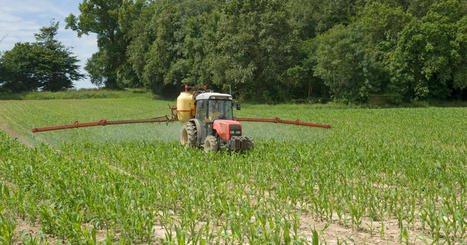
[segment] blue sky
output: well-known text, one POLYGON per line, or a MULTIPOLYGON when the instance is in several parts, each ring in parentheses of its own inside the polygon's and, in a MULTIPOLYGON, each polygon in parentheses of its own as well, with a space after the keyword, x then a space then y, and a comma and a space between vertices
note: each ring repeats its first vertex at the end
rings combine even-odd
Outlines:
MULTIPOLYGON (((74 54, 79 58, 82 71, 84 73, 83 67, 86 61, 91 55, 97 51, 96 36, 92 34, 88 36, 84 35, 80 38, 77 37, 76 32, 69 30, 65 30, 65 24, 64 19, 71 13, 78 15, 79 11, 78 7, 81 0, 0 0, 0 51, 5 51, 13 48, 16 42, 26 42, 35 40, 33 34, 39 32, 40 27, 48 26, 53 19, 60 22, 60 29, 56 38, 67 47, 71 47, 74 54)), ((75 82, 75 88, 85 88, 96 87, 90 83, 88 78, 75 82)))

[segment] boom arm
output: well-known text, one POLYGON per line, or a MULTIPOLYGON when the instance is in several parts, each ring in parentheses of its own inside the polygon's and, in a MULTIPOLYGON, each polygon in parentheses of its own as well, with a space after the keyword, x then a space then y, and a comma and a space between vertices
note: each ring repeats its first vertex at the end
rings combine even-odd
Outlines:
POLYGON ((168 116, 162 116, 164 117, 151 118, 147 119, 131 120, 122 120, 108 121, 105 119, 101 119, 101 120, 97 122, 83 123, 79 123, 77 120, 74 124, 58 126, 51 127, 37 128, 32 129, 33 134, 34 133, 39 132, 52 131, 57 130, 68 129, 84 127, 103 126, 110 125, 129 124, 140 123, 144 123, 167 122, 172 122, 177 121, 176 117, 169 118, 168 116))
MULTIPOLYGON (((37 128, 33 128, 32 131, 33 133, 50 131, 68 129, 84 127, 102 126, 111 125, 129 124, 142 123, 171 122, 178 121, 177 114, 174 112, 178 109, 175 107, 170 107, 171 113, 171 117, 165 116, 155 118, 132 120, 121 120, 107 121, 106 119, 102 119, 98 122, 80 123, 76 120, 73 124, 67 125, 49 127, 37 128)), ((233 118, 237 121, 260 122, 278 123, 285 124, 290 124, 304 126, 326 128, 331 128, 331 126, 327 125, 311 123, 304 122, 297 120, 296 121, 282 120, 277 117, 273 119, 249 118, 233 118)))
POLYGON ((276 123, 289 124, 305 126, 316 127, 327 128, 331 128, 331 126, 329 125, 316 124, 312 123, 302 122, 298 120, 294 121, 282 120, 281 119, 276 117, 277 118, 272 119, 268 119, 252 118, 235 118, 236 121, 240 121, 257 122, 265 122, 276 123))

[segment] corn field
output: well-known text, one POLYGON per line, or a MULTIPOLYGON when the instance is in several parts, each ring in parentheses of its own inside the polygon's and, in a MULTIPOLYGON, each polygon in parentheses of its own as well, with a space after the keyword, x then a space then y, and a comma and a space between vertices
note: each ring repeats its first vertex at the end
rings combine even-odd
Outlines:
POLYGON ((467 195, 465 190, 467 181, 467 112, 466 108, 360 109, 302 105, 245 105, 236 116, 277 117, 330 124, 334 127, 330 130, 284 125, 243 123, 244 133, 255 140, 255 150, 246 154, 223 152, 208 154, 198 149, 185 149, 178 144, 179 124, 153 124, 77 129, 33 135, 29 132, 32 127, 100 120, 103 116, 108 119, 143 118, 167 114, 167 102, 140 98, 70 100, 0 102, 0 124, 4 132, 0 132, 0 244, 64 244, 335 244, 424 243, 466 244, 467 195))

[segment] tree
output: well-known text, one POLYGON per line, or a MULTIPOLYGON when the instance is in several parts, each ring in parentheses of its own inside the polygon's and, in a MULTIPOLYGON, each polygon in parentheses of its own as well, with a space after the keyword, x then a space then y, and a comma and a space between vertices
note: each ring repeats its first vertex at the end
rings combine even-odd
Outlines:
MULTIPOLYGON (((97 42, 99 49, 87 62, 85 69, 89 73, 91 80, 94 84, 100 85, 104 84, 107 88, 120 88, 125 86, 128 81, 137 77, 134 73, 128 74, 125 66, 126 60, 126 49, 129 43, 125 38, 122 29, 122 25, 119 21, 119 15, 134 3, 130 0, 84 0, 79 6, 81 14, 77 17, 71 14, 65 19, 67 24, 66 27, 76 31, 79 37, 91 33, 96 33, 98 38, 97 42)), ((126 17, 122 19, 128 20, 126 17)))
POLYGON ((211 0, 186 0, 182 1, 172 1, 165 4, 153 4, 147 7, 152 11, 143 10, 140 19, 134 22, 133 37, 128 50, 130 61, 138 76, 147 87, 158 93, 176 88, 176 92, 184 84, 194 84, 212 85, 209 70, 209 65, 211 61, 209 57, 213 50, 218 13, 218 4, 211 0))
POLYGON ((131 40, 127 49, 127 53, 128 63, 130 64, 133 71, 136 74, 138 81, 148 87, 150 87, 149 84, 144 84, 143 81, 144 68, 147 62, 148 57, 147 56, 148 51, 152 43, 155 39, 157 28, 157 14, 158 6, 155 4, 151 4, 141 9, 140 15, 135 19, 133 21, 131 26, 125 34, 127 39, 131 40))
POLYGON ((333 97, 337 99, 341 99, 351 101, 364 101, 368 95, 369 84, 364 74, 365 62, 365 48, 362 44, 363 37, 362 33, 355 29, 341 25, 337 25, 327 32, 319 36, 317 40, 318 44, 315 55, 316 66, 314 68, 314 72, 315 76, 320 77, 329 88, 333 97))
POLYGON ((419 20, 415 20, 405 27, 401 33, 397 46, 391 54, 390 66, 392 73, 392 85, 397 92, 403 95, 407 98, 424 99, 428 98, 445 99, 451 97, 456 93, 461 93, 467 86, 467 69, 465 63, 467 59, 467 40, 466 36, 467 10, 467 4, 461 0, 443 0, 431 6, 427 14, 419 20))
POLYGON ((288 99, 290 90, 294 86, 286 76, 288 68, 295 64, 294 56, 296 52, 297 40, 292 28, 288 20, 288 15, 285 9, 285 1, 232 0, 225 5, 218 25, 217 44, 214 51, 217 54, 212 62, 213 83, 222 86, 230 85, 245 98, 251 98, 259 101, 276 102, 288 99))
POLYGON ((159 94, 176 91, 185 84, 195 85, 204 84, 215 90, 226 91, 231 86, 235 96, 243 99, 275 102, 296 99, 332 96, 337 99, 363 103, 371 94, 389 94, 398 100, 400 95, 408 100, 415 98, 452 98, 465 92, 467 78, 466 57, 466 27, 467 17, 465 0, 335 0, 331 1, 303 0, 173 0, 158 1, 138 0, 83 0, 80 6, 80 16, 71 15, 66 19, 67 27, 77 32, 79 36, 91 33, 97 34, 99 51, 88 60, 85 68, 88 72, 93 83, 113 88, 144 86, 159 94))
POLYGON ((13 49, 5 52, 0 61, 3 67, 0 73, 0 81, 3 81, 2 87, 13 92, 33 91, 38 89, 54 91, 73 87, 73 81, 84 77, 78 72, 79 67, 77 64, 78 60, 69 49, 65 48, 60 42, 55 39, 59 25, 57 21, 50 26, 41 28, 39 33, 35 35, 37 41, 33 43, 16 43, 13 49))
POLYGON ((290 12, 292 22, 301 36, 307 39, 325 32, 334 26, 339 24, 346 25, 350 24, 360 8, 365 7, 365 0, 335 0, 331 1, 309 0, 287 0, 288 11, 290 12))
POLYGON ((0 52, 0 93, 2 90, 2 88, 5 82, 2 79, 6 76, 7 72, 5 65, 4 65, 1 57, 3 56, 3 52, 0 52))
POLYGON ((41 53, 38 46, 30 43, 16 43, 13 49, 4 53, 1 59, 3 70, 0 79, 3 83, 2 88, 12 92, 19 92, 36 90, 41 86, 41 82, 37 78, 39 74, 37 71, 40 65, 38 59, 41 53))
POLYGON ((359 32, 364 33, 361 45, 365 47, 365 55, 367 63, 362 71, 368 83, 371 87, 370 94, 389 94, 398 99, 400 98, 390 85, 390 77, 391 79, 390 69, 387 65, 391 53, 395 48, 399 39, 400 33, 405 27, 405 26, 415 19, 402 8, 407 8, 407 4, 403 2, 389 0, 385 0, 384 3, 377 2, 369 3, 359 12, 358 17, 354 24, 359 32))

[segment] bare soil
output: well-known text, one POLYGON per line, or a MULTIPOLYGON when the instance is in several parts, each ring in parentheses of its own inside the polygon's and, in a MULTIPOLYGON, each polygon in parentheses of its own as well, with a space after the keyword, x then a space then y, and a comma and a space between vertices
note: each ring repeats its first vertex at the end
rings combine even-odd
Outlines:
MULTIPOLYGON (((26 235, 26 237, 38 238, 39 241, 40 229, 40 225, 35 223, 31 223, 27 221, 20 218, 15 219, 16 224, 16 228, 14 234, 14 244, 22 244, 22 235, 26 235)), ((59 239, 50 235, 45 234, 44 236, 45 240, 46 241, 50 244, 56 244, 59 240, 59 239)))
POLYGON ((384 233, 381 233, 381 222, 370 222, 368 217, 362 223, 361 228, 355 229, 347 225, 340 223, 337 218, 334 218, 330 221, 322 221, 307 214, 302 214, 300 218, 301 224, 299 232, 307 237, 307 239, 311 244, 314 230, 318 233, 320 242, 325 240, 327 244, 336 244, 344 242, 350 242, 356 244, 398 244, 407 242, 410 244, 429 244, 433 242, 423 232, 417 229, 408 230, 409 240, 407 241, 403 238, 401 241, 400 234, 400 230, 397 219, 394 219, 383 221, 384 227, 384 233))

